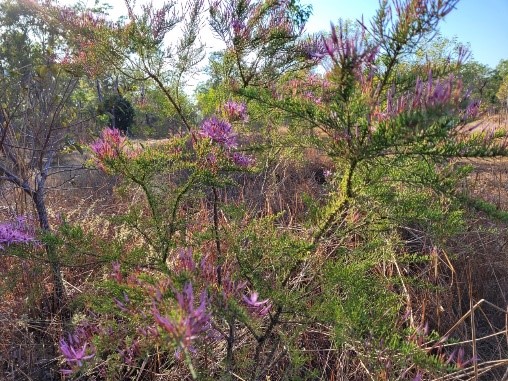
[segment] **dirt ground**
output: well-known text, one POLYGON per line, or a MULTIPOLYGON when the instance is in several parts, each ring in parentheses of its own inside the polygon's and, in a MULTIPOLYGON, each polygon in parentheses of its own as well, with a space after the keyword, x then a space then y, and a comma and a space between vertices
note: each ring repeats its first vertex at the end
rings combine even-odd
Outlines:
MULTIPOLYGON (((467 195, 473 198, 479 198, 492 204, 501 210, 508 211, 508 157, 493 157, 482 159, 461 159, 459 162, 472 165, 474 169, 473 171, 464 182, 463 187, 467 195)), ((493 116, 486 116, 481 120, 473 123, 478 126, 475 131, 481 130, 489 132, 498 135, 496 143, 508 143, 508 112, 503 112, 493 116)))

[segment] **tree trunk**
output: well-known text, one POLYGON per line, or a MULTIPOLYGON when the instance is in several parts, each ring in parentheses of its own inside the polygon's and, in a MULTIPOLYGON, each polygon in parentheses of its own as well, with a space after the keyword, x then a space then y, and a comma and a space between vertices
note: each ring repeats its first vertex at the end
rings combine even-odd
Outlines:
MULTIPOLYGON (((60 269, 60 265, 54 244, 49 242, 45 244, 45 248, 53 277, 55 304, 55 312, 60 310, 65 297, 65 290, 60 269)), ((42 186, 37 189, 33 194, 33 201, 36 208, 39 223, 43 233, 51 233, 51 230, 48 218, 47 211, 44 199, 44 192, 43 194, 44 187, 42 186)))

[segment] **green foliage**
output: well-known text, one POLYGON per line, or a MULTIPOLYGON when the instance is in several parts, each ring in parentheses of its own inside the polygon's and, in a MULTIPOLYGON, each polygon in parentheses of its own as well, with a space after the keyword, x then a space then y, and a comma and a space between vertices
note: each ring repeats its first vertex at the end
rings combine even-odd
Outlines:
POLYGON ((463 202, 477 210, 481 211, 485 213, 489 216, 503 222, 508 222, 508 212, 501 210, 494 205, 486 201, 479 199, 471 198, 463 195, 461 198, 463 202))
POLYGON ((503 79, 499 87, 498 91, 496 95, 500 102, 505 104, 508 105, 508 75, 503 78, 503 79))
POLYGON ((111 95, 106 97, 98 107, 98 115, 107 115, 109 120, 109 124, 112 128, 116 128, 125 133, 130 132, 130 128, 133 123, 135 114, 134 110, 130 102, 125 98, 120 95, 111 95))

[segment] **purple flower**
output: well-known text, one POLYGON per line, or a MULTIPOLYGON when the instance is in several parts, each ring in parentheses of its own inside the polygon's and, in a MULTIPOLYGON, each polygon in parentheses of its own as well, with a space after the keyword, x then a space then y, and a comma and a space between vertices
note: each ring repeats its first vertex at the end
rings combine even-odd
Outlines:
POLYGON ((245 103, 241 103, 229 100, 222 106, 225 116, 228 120, 233 121, 240 121, 247 122, 248 120, 247 107, 245 103))
POLYGON ((265 316, 269 311, 271 307, 271 304, 268 299, 262 300, 263 301, 258 301, 259 296, 257 292, 252 292, 250 296, 243 295, 242 299, 247 306, 250 311, 257 314, 261 316, 265 316))
POLYGON ((232 154, 232 159, 235 164, 241 167, 247 167, 253 164, 255 160, 252 157, 236 152, 232 154))
POLYGON ((474 119, 478 114, 480 110, 480 108, 481 102, 478 100, 474 100, 469 104, 464 112, 464 119, 474 119))
POLYGON ((69 334, 69 342, 63 339, 60 340, 59 344, 60 350, 68 363, 72 365, 73 363, 79 367, 83 366, 83 361, 93 358, 94 353, 86 355, 87 343, 85 342, 81 348, 80 346, 77 350, 73 345, 73 339, 69 334))
POLYGON ((181 248, 179 251, 177 259, 177 271, 182 271, 180 270, 192 272, 196 269, 196 264, 193 258, 192 248, 181 248))
MULTIPOLYGON (((405 93, 396 98, 395 95, 395 87, 389 89, 387 94, 386 109, 382 112, 378 111, 376 115, 378 120, 384 120, 396 117, 403 113, 420 110, 427 110, 440 107, 447 107, 456 106, 459 100, 458 94, 462 91, 462 83, 452 75, 445 79, 439 80, 434 79, 431 72, 429 72, 427 81, 423 81, 419 78, 417 78, 414 91, 405 93)), ((478 103, 472 103, 465 112, 465 118, 474 116, 477 111, 478 103)))
POLYGON ((198 335, 208 330, 210 326, 210 314, 207 312, 208 302, 206 291, 201 292, 199 305, 195 308, 194 303, 194 297, 192 284, 189 282, 184 287, 183 291, 175 293, 180 312, 178 319, 162 316, 156 304, 152 305, 152 314, 156 323, 168 334, 170 338, 178 343, 177 357, 180 349, 188 349, 192 351, 191 343, 198 335))
POLYGON ((236 136, 233 132, 232 126, 226 121, 219 119, 213 115, 212 117, 205 120, 201 126, 200 135, 203 137, 211 139, 213 142, 223 146, 224 148, 228 149, 235 148, 237 144, 236 140, 236 136))
POLYGON ((83 362, 92 358, 95 354, 94 348, 88 344, 91 337, 99 332, 97 325, 92 324, 85 320, 81 322, 79 326, 74 330, 73 334, 68 334, 67 340, 62 338, 59 343, 60 350, 66 361, 68 369, 61 369, 60 372, 64 375, 69 375, 77 371, 81 367, 83 366, 83 362))
POLYGON ((19 217, 13 222, 5 222, 0 224, 0 250, 4 249, 4 245, 8 246, 12 244, 23 243, 30 243, 36 241, 33 232, 29 228, 24 217, 19 217))

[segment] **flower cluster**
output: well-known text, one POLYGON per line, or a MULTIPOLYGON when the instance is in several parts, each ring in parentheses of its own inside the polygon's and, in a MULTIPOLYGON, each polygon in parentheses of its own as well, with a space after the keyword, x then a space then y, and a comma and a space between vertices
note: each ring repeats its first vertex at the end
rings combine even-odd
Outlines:
POLYGON ((331 37, 324 40, 324 46, 328 54, 335 62, 343 65, 347 64, 359 69, 368 65, 372 65, 377 57, 378 47, 368 45, 365 33, 365 27, 352 33, 350 33, 347 27, 341 23, 337 29, 332 23, 331 28, 331 37))
MULTIPOLYGON (((213 143, 224 149, 226 158, 230 160, 236 165, 242 167, 247 167, 253 164, 254 160, 252 157, 236 152, 231 151, 237 147, 237 141, 236 136, 231 125, 228 121, 212 116, 204 121, 201 126, 199 133, 201 137, 208 139, 213 143)), ((230 101, 223 106, 224 113, 232 120, 247 120, 246 105, 230 101)), ((217 156, 213 153, 209 153, 206 158, 207 164, 214 166, 217 162, 217 156)))
MULTIPOLYGON (((123 291, 123 298, 113 299, 117 307, 125 314, 143 318, 144 323, 137 327, 136 334, 129 343, 124 340, 117 351, 125 363, 132 364, 141 350, 147 343, 164 338, 169 339, 176 347, 175 357, 182 359, 190 352, 194 352, 193 344, 200 335, 205 333, 208 335, 211 331, 209 299, 206 287, 200 285, 198 290, 195 286, 196 282, 188 280, 180 291, 168 277, 154 284, 148 283, 139 278, 135 274, 125 277, 121 274, 119 263, 113 263, 113 271, 110 277, 123 286, 146 290, 152 301, 150 312, 145 311, 145 307, 138 305, 135 301, 130 299, 126 291, 123 291), (175 297, 169 299, 164 296, 170 291, 175 297)), ((176 260, 178 266, 174 269, 178 272, 185 272, 189 275, 198 269, 193 258, 191 249, 181 249, 176 260)))
POLYGON ((17 217, 15 221, 11 222, 5 222, 0 224, 0 250, 4 249, 4 247, 12 244, 25 243, 30 243, 35 241, 34 232, 29 228, 25 217, 17 217))
POLYGON ((95 357, 95 349, 88 343, 93 334, 97 333, 97 328, 86 322, 76 328, 73 334, 68 334, 66 339, 62 338, 59 343, 60 350, 66 362, 67 368, 61 369, 61 373, 64 375, 69 375, 74 373, 82 367, 85 361, 95 357))
MULTIPOLYGON (((417 80, 415 88, 412 92, 408 92, 397 98, 395 96, 396 90, 393 88, 388 91, 385 111, 376 113, 377 120, 384 120, 393 118, 401 114, 414 111, 426 111, 440 107, 444 107, 457 106, 461 100, 462 87, 462 83, 452 75, 445 79, 439 80, 434 80, 430 72, 427 81, 417 80)), ((468 112, 469 117, 475 113, 475 107, 471 106, 468 112)))
POLYGON ((132 159, 139 155, 140 151, 132 148, 127 144, 127 139, 119 129, 111 128, 107 127, 101 133, 101 137, 91 144, 90 147, 95 157, 95 164, 104 171, 107 171, 108 162, 120 157, 124 157, 132 159))
POLYGON ((178 306, 178 311, 175 317, 162 316, 157 305, 157 299, 152 306, 152 314, 156 323, 165 331, 172 340, 178 343, 177 357, 181 357, 181 351, 193 350, 191 345, 193 340, 200 334, 208 330, 210 323, 210 315, 207 310, 208 304, 207 294, 205 290, 200 293, 200 304, 196 307, 194 301, 194 293, 192 283, 187 282, 181 292, 176 292, 176 298, 178 306))
POLYGON ((232 265, 225 264, 218 266, 212 255, 206 255, 202 257, 199 266, 194 261, 191 248, 181 249, 176 261, 174 270, 177 272, 186 271, 194 272, 194 276, 203 281, 209 286, 218 291, 217 297, 219 297, 226 301, 232 298, 243 302, 246 306, 248 311, 257 316, 266 316, 271 308, 271 303, 268 299, 260 301, 258 292, 254 291, 246 294, 247 282, 235 279, 232 265))
POLYGON ((231 158, 236 165, 240 167, 248 167, 254 164, 255 160, 251 157, 238 152, 234 152, 231 156, 231 158))
POLYGON ((204 121, 201 126, 200 133, 201 137, 209 138, 213 142, 218 144, 222 146, 226 149, 236 148, 237 145, 236 136, 233 131, 231 124, 224 120, 219 119, 213 116, 204 121))
POLYGON ((451 103, 458 103, 459 97, 461 93, 462 87, 461 81, 455 79, 453 75, 450 75, 447 79, 441 80, 434 80, 430 71, 428 79, 425 83, 418 78, 415 87, 414 94, 411 100, 412 101, 410 107, 415 108, 430 108, 451 103))
POLYGON ((307 55, 311 58, 318 59, 329 57, 335 65, 343 70, 351 71, 360 81, 366 70, 374 67, 379 50, 378 46, 370 43, 366 37, 366 30, 363 26, 353 31, 347 24, 340 22, 338 26, 331 24, 331 32, 328 37, 324 37, 320 40, 309 42, 306 46, 307 55))
POLYGON ((100 138, 93 143, 90 147, 97 158, 102 161, 115 158, 119 156, 126 142, 126 138, 119 129, 107 128, 102 131, 100 138))
POLYGON ((247 107, 245 103, 241 102, 237 102, 230 100, 222 105, 223 112, 226 118, 230 121, 238 121, 247 122, 248 120, 247 107))

